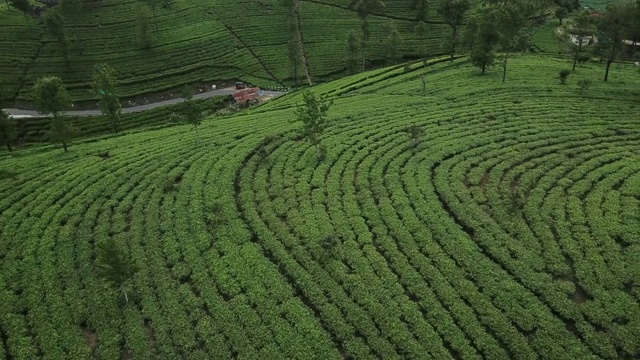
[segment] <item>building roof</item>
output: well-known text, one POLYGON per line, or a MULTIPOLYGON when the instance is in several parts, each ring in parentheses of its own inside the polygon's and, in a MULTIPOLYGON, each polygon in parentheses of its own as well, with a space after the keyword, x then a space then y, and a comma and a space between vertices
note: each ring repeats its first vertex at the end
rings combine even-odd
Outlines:
POLYGON ((260 89, 259 87, 255 87, 253 88, 249 88, 238 91, 231 95, 237 103, 243 103, 249 100, 258 99, 260 95, 259 94, 260 89))

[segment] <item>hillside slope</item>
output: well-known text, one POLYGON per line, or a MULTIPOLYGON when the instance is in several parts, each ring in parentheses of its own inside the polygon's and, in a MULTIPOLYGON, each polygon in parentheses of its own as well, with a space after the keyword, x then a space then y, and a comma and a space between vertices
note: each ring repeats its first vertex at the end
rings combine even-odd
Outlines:
MULTIPOLYGON (((88 90, 93 67, 96 62, 107 62, 116 69, 122 82, 120 96, 127 97, 175 88, 185 83, 242 80, 262 86, 272 86, 291 82, 292 76, 287 56, 287 43, 291 37, 285 8, 276 0, 241 0, 231 3, 226 1, 172 0, 169 8, 158 6, 156 10, 157 30, 153 13, 149 13, 151 45, 150 49, 143 49, 140 43, 138 26, 139 8, 145 2, 125 0, 105 0, 85 3, 81 13, 67 15, 66 29, 72 41, 69 66, 65 65, 60 48, 55 39, 37 19, 28 20, 15 10, 9 10, 4 3, 0 5, 0 77, 10 84, 9 95, 19 101, 31 101, 31 87, 37 78, 46 75, 61 76, 78 102, 92 97, 88 90)), ((315 78, 322 79, 344 71, 344 44, 346 31, 359 28, 360 21, 353 12, 346 9, 346 1, 327 2, 303 0, 301 6, 301 27, 311 72, 315 78)), ((384 58, 381 46, 382 26, 394 20, 404 40, 400 48, 403 53, 416 55, 425 41, 431 50, 437 52, 440 39, 448 29, 442 24, 429 24, 428 38, 424 41, 418 39, 413 30, 415 23, 410 0, 398 0, 389 5, 386 13, 371 17, 372 38, 370 56, 374 59, 384 58)), ((431 9, 430 16, 438 22, 435 10, 431 9)))
POLYGON ((0 358, 203 359, 631 359, 640 357, 640 132, 640 80, 636 69, 615 64, 609 83, 598 82, 604 68, 587 64, 561 86, 556 76, 568 61, 539 57, 517 57, 512 60, 506 84, 496 69, 483 76, 464 60, 404 69, 382 69, 314 87, 314 91, 332 96, 331 125, 321 139, 328 151, 325 161, 317 162, 314 145, 300 139, 290 119, 301 94, 291 93, 239 116, 208 119, 197 132, 187 126, 144 132, 73 146, 67 154, 57 147, 28 149, 0 160, 0 358), (128 286, 129 301, 99 278, 96 246, 112 238, 139 269, 128 286), (413 124, 425 132, 412 147, 405 129, 413 124), (594 79, 592 88, 581 93, 576 84, 577 79, 594 79))

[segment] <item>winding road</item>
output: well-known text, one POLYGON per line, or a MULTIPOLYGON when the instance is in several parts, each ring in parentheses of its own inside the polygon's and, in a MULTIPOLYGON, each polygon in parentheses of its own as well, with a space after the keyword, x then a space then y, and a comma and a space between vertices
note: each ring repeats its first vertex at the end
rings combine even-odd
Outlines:
MULTIPOLYGON (((142 105, 122 108, 123 113, 130 113, 144 111, 164 106, 175 104, 185 100, 182 98, 175 98, 142 105)), ((51 116, 48 114, 43 114, 34 110, 25 110, 13 108, 8 108, 3 110, 14 118, 45 117, 51 116)), ((219 89, 193 95, 193 99, 203 99, 218 96, 231 95, 237 91, 239 91, 232 87, 219 89)), ((102 115, 101 110, 80 110, 76 111, 70 111, 64 112, 64 115, 71 116, 91 116, 102 115)), ((278 91, 263 91, 265 96, 276 97, 286 94, 286 92, 278 91)))

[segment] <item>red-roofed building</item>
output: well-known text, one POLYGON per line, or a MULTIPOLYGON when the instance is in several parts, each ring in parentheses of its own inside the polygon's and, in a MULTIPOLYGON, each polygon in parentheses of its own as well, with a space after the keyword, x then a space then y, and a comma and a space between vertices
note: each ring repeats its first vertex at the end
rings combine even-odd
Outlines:
POLYGON ((252 88, 249 88, 238 91, 231 95, 237 104, 245 104, 259 101, 260 93, 260 88, 256 87, 252 88))
POLYGON ((602 13, 598 11, 593 11, 595 12, 592 12, 588 15, 592 18, 597 18, 602 16, 602 13))

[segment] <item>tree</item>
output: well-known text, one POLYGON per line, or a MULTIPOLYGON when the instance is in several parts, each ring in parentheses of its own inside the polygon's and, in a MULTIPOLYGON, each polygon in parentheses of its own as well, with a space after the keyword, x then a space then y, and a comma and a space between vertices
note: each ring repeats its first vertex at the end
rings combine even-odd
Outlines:
POLYGON ((12 149, 11 144, 15 139, 17 132, 15 119, 9 116, 5 111, 0 108, 0 140, 5 144, 7 148, 11 153, 12 149))
POLYGON ((348 9, 356 11, 357 15, 362 21, 361 29, 362 31, 362 42, 361 46, 362 54, 362 69, 365 70, 366 60, 366 50, 370 36, 368 17, 373 11, 383 11, 385 8, 385 4, 380 0, 349 0, 348 9))
POLYGON ((419 23, 414 27, 414 31, 418 37, 419 38, 423 41, 423 44, 420 48, 420 56, 422 57, 426 57, 427 55, 427 46, 426 41, 428 33, 428 26, 425 22, 421 21, 419 21, 419 23))
POLYGON ((597 28, 600 32, 599 43, 600 48, 605 52, 607 60, 604 82, 608 81, 609 73, 611 64, 617 59, 622 50, 623 39, 623 35, 630 25, 630 19, 629 14, 635 13, 634 5, 630 3, 614 3, 607 6, 605 13, 597 20, 597 28))
POLYGON ((451 61, 453 61, 456 49, 457 41, 457 32, 460 26, 463 23, 465 14, 470 8, 470 0, 438 0, 437 10, 438 14, 442 17, 445 23, 451 27, 452 31, 451 37, 446 47, 449 51, 451 55, 451 61))
POLYGON ((328 119, 327 113, 333 101, 327 100, 325 96, 319 96, 308 90, 302 94, 303 98, 303 103, 296 108, 295 114, 296 116, 294 121, 298 121, 302 123, 302 127, 301 131, 302 135, 316 147, 318 158, 320 158, 322 154, 320 147, 320 137, 328 125, 329 120, 328 119))
POLYGON ((53 76, 49 76, 38 79, 34 86, 34 90, 35 100, 38 111, 46 114, 50 113, 54 115, 51 126, 52 134, 52 140, 62 144, 65 152, 68 150, 68 145, 72 137, 74 130, 72 126, 68 124, 60 114, 70 106, 71 102, 71 98, 60 78, 53 76))
POLYGON ((500 35, 497 26, 497 18, 495 9, 491 8, 485 8, 476 16, 470 19, 465 38, 471 49, 469 56, 471 63, 481 69, 484 76, 486 68, 494 64, 495 58, 494 48, 500 39, 500 35))
POLYGON ((589 79, 581 79, 579 80, 578 80, 577 84, 579 87, 582 94, 584 91, 589 89, 592 83, 593 82, 589 79))
POLYGON ((138 269, 131 258, 124 253, 118 246, 113 237, 109 237, 106 241, 98 244, 98 252, 97 256, 98 262, 98 274, 118 290, 122 291, 125 297, 125 300, 128 304, 127 283, 137 273, 138 269))
POLYGON ((559 71, 559 77, 561 84, 565 85, 568 77, 571 73, 571 70, 565 69, 559 71))
POLYGON ((392 21, 386 25, 384 29, 385 37, 384 41, 385 57, 386 62, 390 64, 395 64, 399 61, 401 56, 398 55, 398 48, 402 42, 400 35, 396 28, 394 23, 392 21))
POLYGON ((566 8, 562 7, 560 7, 556 9, 555 13, 555 17, 559 19, 560 24, 562 25, 562 21, 567 17, 569 12, 566 8))
POLYGON ((149 31, 149 21, 150 15, 148 7, 139 5, 137 12, 137 29, 138 39, 139 43, 142 48, 146 49, 150 48, 151 44, 151 35, 149 31))
POLYGON ((526 50, 529 44, 529 35, 527 31, 529 24, 529 17, 534 13, 534 8, 528 0, 514 0, 497 5, 494 13, 495 21, 499 35, 499 42, 503 55, 503 73, 502 82, 506 81, 507 68, 508 58, 512 52, 526 50))
POLYGON ((353 74, 357 72, 359 63, 358 59, 358 55, 360 51, 361 40, 357 33, 353 30, 350 30, 347 34, 345 44, 346 55, 345 59, 347 70, 349 74, 353 74))
POLYGON ((288 57, 292 70, 292 75, 294 84, 297 84, 298 66, 301 61, 301 49, 299 43, 294 36, 287 44, 288 57))
POLYGON ((182 90, 182 96, 184 100, 184 115, 187 122, 193 125, 194 129, 197 131, 198 126, 201 125, 202 115, 199 109, 196 105, 192 100, 194 95, 194 90, 190 85, 185 85, 182 90))
POLYGON ((101 63, 95 65, 94 69, 92 86, 94 94, 98 96, 101 111, 111 123, 113 129, 116 134, 119 132, 119 125, 122 108, 118 97, 115 90, 115 86, 117 85, 117 80, 115 76, 115 71, 107 64, 101 63))
POLYGON ((571 30, 572 33, 577 36, 578 40, 578 46, 573 48, 574 54, 574 59, 572 71, 576 72, 575 71, 576 65, 578 61, 579 56, 581 53, 584 39, 587 36, 594 33, 595 29, 592 23, 588 14, 583 12, 584 13, 579 14, 575 19, 573 28, 571 30))
POLYGON ((421 21, 427 20, 428 12, 428 0, 412 0, 412 5, 416 12, 416 20, 421 21))

